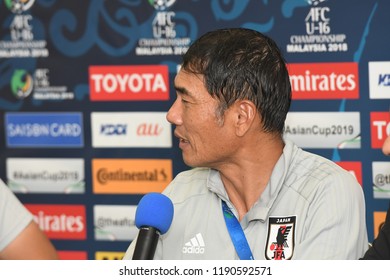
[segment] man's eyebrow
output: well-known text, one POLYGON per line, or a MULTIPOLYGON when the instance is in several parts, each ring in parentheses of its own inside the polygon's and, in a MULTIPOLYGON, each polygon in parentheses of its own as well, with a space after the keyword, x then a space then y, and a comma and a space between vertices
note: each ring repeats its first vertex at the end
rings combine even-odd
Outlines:
POLYGON ((174 87, 177 92, 183 95, 191 95, 189 91, 185 88, 183 87, 176 86, 174 87))

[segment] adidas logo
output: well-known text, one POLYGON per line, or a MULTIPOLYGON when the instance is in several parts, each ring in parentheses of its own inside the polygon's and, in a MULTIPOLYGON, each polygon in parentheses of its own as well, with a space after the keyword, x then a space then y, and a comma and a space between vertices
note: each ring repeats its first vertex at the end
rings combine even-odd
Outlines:
POLYGON ((182 250, 183 253, 186 254, 203 254, 205 250, 205 244, 202 236, 201 233, 197 233, 195 237, 192 238, 189 242, 185 243, 185 245, 182 250))

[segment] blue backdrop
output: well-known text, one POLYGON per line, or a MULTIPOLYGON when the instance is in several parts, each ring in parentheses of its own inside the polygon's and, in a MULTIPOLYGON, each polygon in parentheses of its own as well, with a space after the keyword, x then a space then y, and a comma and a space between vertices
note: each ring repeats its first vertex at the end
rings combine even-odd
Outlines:
POLYGON ((291 74, 307 78, 315 72, 322 81, 331 79, 333 71, 341 79, 329 84, 317 84, 323 90, 299 89, 295 93, 290 112, 309 113, 291 120, 291 127, 309 121, 330 123, 336 130, 338 144, 332 144, 328 135, 311 133, 290 136, 302 147, 345 165, 360 180, 365 194, 367 209, 367 226, 370 241, 374 237, 390 198, 390 167, 380 149, 381 142, 390 131, 389 119, 390 77, 390 38, 388 34, 390 2, 383 0, 317 0, 252 0, 168 0, 164 1, 130 0, 89 0, 82 1, 36 0, 25 1, 1 0, 0 5, 0 123, 2 134, 0 141, 0 175, 31 210, 64 258, 120 258, 136 232, 133 223, 134 209, 143 193, 163 189, 172 177, 187 168, 182 160, 178 144, 165 122, 164 114, 152 117, 153 113, 165 113, 174 100, 173 80, 183 53, 194 39, 212 29, 228 27, 243 27, 255 29, 274 38, 284 53, 288 64, 304 67, 291 74), (112 184, 104 184, 99 171, 113 168, 103 177, 112 184), (165 159, 169 164, 151 161, 144 163, 142 159, 165 159), (323 68, 321 63, 330 63, 330 71, 323 68), (123 172, 133 172, 130 179, 126 179, 123 172), (353 111, 352 121, 343 118, 353 111), (146 135, 157 138, 151 141, 141 137, 146 135), (305 146, 307 142, 317 142, 317 146, 305 146), (352 63, 352 68, 345 67, 344 62, 352 63), (344 132, 343 128, 352 129, 354 133, 344 132), (340 113, 326 118, 329 112, 340 113), (72 159, 70 165, 61 159, 72 159), (133 71, 132 76, 126 76, 126 71, 133 71), (91 113, 107 113, 96 117, 91 113), (96 67, 96 73, 91 71, 91 66, 96 67))

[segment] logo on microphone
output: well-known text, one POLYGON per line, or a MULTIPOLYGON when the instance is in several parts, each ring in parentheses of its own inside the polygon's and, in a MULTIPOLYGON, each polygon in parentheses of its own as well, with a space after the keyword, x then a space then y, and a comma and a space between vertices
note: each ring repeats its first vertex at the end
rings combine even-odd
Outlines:
POLYGON ((290 216, 286 217, 270 217, 267 238, 267 243, 266 247, 265 252, 266 259, 271 260, 288 260, 292 258, 294 252, 295 240, 295 228, 296 216, 290 216))

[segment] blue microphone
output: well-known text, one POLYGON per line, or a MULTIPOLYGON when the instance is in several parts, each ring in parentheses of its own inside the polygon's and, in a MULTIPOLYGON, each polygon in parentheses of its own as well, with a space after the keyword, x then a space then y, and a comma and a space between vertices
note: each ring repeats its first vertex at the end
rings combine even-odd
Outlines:
POLYGON ((174 211, 172 201, 166 196, 160 193, 148 193, 141 199, 136 210, 135 217, 135 225, 139 228, 139 232, 132 260, 153 260, 158 241, 159 236, 166 233, 170 227, 173 217, 173 213, 174 211))

